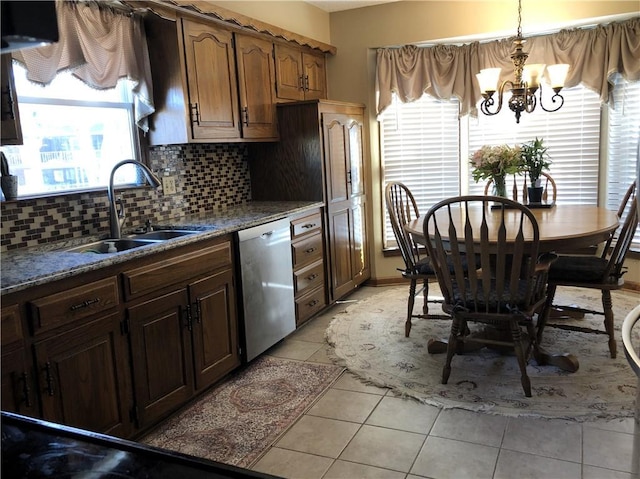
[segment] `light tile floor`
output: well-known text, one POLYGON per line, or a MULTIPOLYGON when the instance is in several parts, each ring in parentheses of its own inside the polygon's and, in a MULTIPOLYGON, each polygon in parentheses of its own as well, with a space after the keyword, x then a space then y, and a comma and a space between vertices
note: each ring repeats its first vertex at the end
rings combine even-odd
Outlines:
MULTIPOLYGON (((254 470, 294 479, 380 478, 389 479, 453 479, 476 478, 499 479, 560 479, 639 479, 631 472, 633 448, 640 447, 640 430, 636 430, 634 418, 583 423, 535 418, 511 418, 456 409, 444 410, 411 399, 395 397, 391 390, 364 384, 346 371, 274 444, 253 466, 254 470)), ((271 349, 265 354, 302 361, 330 363, 324 333, 333 316, 350 304, 377 292, 382 288, 363 287, 271 349)))

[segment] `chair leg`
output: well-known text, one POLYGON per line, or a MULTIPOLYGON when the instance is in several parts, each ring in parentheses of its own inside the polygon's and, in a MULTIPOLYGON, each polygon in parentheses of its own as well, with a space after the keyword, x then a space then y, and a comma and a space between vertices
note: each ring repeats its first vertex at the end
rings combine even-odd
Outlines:
POLYGON ((414 304, 417 285, 417 279, 411 279, 407 310, 407 316, 405 324, 405 337, 409 337, 412 325, 411 321, 413 313, 414 304))
POLYGON ((526 369, 527 359, 525 355, 525 351, 523 345, 522 331, 517 321, 513 321, 510 323, 515 352, 521 372, 521 383, 526 397, 532 397, 530 380, 527 374, 526 369))
POLYGON ((449 339, 447 346, 447 354, 442 376, 442 384, 447 384, 451 371, 451 365, 452 359, 456 351, 457 344, 461 321, 454 315, 452 321, 451 329, 449 339))
POLYGON ((602 290, 602 302, 605 319, 604 320, 604 327, 608 335, 609 339, 608 343, 609 347, 610 353, 611 358, 616 358, 617 354, 617 346, 615 338, 614 329, 614 315, 612 307, 612 303, 611 292, 608 290, 602 290))
POLYGON ((428 286, 428 279, 424 279, 423 284, 423 296, 424 300, 423 305, 423 315, 427 316, 428 314, 428 295, 429 291, 428 286))
POLYGON ((556 291, 556 285, 549 284, 547 287, 547 292, 546 301, 542 309, 538 315, 537 326, 537 334, 536 336, 537 344, 541 344, 542 340, 542 334, 545 326, 550 314, 551 310, 553 307, 553 303, 556 291))

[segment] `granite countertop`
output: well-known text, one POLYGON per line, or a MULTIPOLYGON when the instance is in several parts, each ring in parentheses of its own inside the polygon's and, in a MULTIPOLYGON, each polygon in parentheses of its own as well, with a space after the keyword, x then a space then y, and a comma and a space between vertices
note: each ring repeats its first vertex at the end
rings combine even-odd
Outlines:
POLYGON ((180 218, 154 226, 199 230, 196 234, 189 235, 116 253, 102 254, 90 254, 65 251, 69 248, 101 239, 97 237, 85 237, 2 253, 1 258, 0 283, 0 293, 4 295, 42 284, 117 264, 195 242, 228 234, 244 229, 298 214, 322 206, 323 202, 298 201, 266 202, 258 201, 232 207, 221 212, 207 212, 180 218))

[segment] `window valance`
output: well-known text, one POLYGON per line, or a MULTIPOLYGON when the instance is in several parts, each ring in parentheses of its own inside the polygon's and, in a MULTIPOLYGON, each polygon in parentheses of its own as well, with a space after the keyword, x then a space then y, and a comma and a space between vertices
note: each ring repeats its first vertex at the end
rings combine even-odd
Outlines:
MULTIPOLYGON (((399 100, 405 103, 417 100, 425 93, 443 100, 457 98, 460 103, 460 115, 477 115, 477 104, 481 96, 475 76, 482 68, 502 67, 500 82, 513 78, 513 65, 510 58, 513 48, 513 37, 484 43, 477 42, 461 45, 439 45, 428 47, 409 45, 398 48, 382 48, 377 50, 376 88, 378 93, 377 114, 381 113, 391 104, 393 92, 397 94, 399 100)), ((580 83, 598 93, 602 102, 609 102, 611 86, 608 79, 617 71, 628 81, 640 81, 640 16, 629 20, 588 28, 564 30, 550 35, 527 37, 524 49, 530 55, 526 63, 567 63, 571 66, 564 86, 571 87, 580 83)))
POLYGON ((24 65, 28 72, 28 79, 37 83, 46 84, 50 83, 60 71, 69 70, 77 77, 90 86, 99 89, 114 88, 120 78, 127 78, 133 85, 134 106, 136 123, 144 132, 148 131, 147 117, 154 112, 150 65, 146 39, 142 17, 99 5, 95 2, 56 1, 56 9, 59 31, 59 42, 47 46, 13 52, 12 56, 24 65))

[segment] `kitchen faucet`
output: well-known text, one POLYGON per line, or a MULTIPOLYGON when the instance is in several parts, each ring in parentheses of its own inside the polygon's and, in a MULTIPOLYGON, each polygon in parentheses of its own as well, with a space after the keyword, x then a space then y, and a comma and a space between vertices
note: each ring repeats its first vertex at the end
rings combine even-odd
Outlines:
POLYGON ((110 232, 110 238, 119 239, 121 236, 121 228, 126 220, 124 209, 124 205, 121 200, 116 200, 114 190, 114 174, 118 168, 126 164, 133 164, 139 167, 144 174, 149 184, 155 188, 160 187, 160 181, 145 164, 133 159, 126 159, 116 164, 111 171, 107 194, 108 194, 109 208, 110 232), (116 206, 117 201, 120 205, 120 210, 118 213, 116 206))

